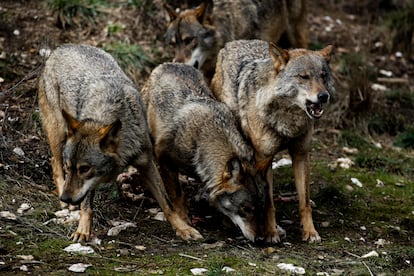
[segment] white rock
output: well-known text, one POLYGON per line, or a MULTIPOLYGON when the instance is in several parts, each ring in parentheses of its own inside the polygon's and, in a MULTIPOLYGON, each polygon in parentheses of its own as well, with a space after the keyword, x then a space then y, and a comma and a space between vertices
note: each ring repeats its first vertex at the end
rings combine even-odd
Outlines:
POLYGON ((159 212, 152 218, 155 220, 162 221, 166 221, 166 220, 165 216, 163 212, 159 212))
POLYGON ((209 270, 205 269, 206 268, 193 268, 191 269, 190 270, 193 275, 202 275, 209 270))
POLYGON ((13 151, 16 155, 20 156, 24 156, 25 154, 23 150, 19 147, 17 147, 13 149, 13 151))
POLYGON ((272 162, 272 169, 275 169, 281 167, 287 166, 291 166, 292 164, 292 160, 290 159, 284 158, 282 158, 276 162, 272 162))
POLYGON ((381 179, 376 179, 377 185, 376 183, 376 187, 384 187, 384 185, 383 181, 379 180, 381 179))
POLYGON ((353 164, 354 166, 354 162, 351 159, 347 158, 339 158, 336 160, 336 164, 340 167, 344 169, 349 169, 353 164))
POLYGON ((392 71, 384 70, 385 69, 381 69, 380 68, 379 73, 387 77, 392 77, 393 73, 392 71))
POLYGON ((17 213, 21 214, 26 211, 32 208, 32 206, 28 203, 24 203, 22 204, 21 204, 17 211, 17 213))
POLYGON ((15 214, 8 211, 1 211, 0 213, 0 217, 1 217, 11 220, 16 220, 17 218, 15 214))
POLYGON ((280 263, 276 265, 278 268, 285 271, 289 273, 296 274, 297 274, 301 275, 306 273, 304 268, 302 267, 296 266, 292 264, 286 263, 280 263))
POLYGON ((224 266, 222 269, 222 271, 226 273, 234 272, 237 270, 230 268, 232 267, 224 266))
POLYGON ((371 85, 371 89, 375 91, 382 91, 382 92, 387 90, 388 88, 384 85, 379 84, 375 83, 371 85))
POLYGON ((93 266, 89 264, 77 263, 72 265, 67 269, 72 272, 76 272, 80 273, 85 272, 88 267, 93 266))
POLYGON ((356 178, 351 178, 351 182, 357 186, 359 187, 363 187, 363 184, 356 178))
POLYGON ((79 243, 75 243, 70 245, 65 248, 64 247, 64 251, 70 253, 74 253, 89 254, 94 253, 94 249, 89 246, 83 246, 79 243))

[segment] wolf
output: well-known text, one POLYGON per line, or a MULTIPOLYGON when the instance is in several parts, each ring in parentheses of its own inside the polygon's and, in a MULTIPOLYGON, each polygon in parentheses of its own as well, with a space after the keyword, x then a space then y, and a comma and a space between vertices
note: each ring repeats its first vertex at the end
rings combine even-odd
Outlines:
POLYGON ((266 170, 260 165, 253 162, 254 150, 241 134, 234 116, 225 104, 217 101, 213 96, 201 73, 191 66, 180 63, 164 63, 153 70, 142 90, 144 101, 147 107, 147 119, 154 146, 155 155, 160 167, 160 172, 175 209, 180 213, 183 220, 189 221, 185 201, 185 195, 178 178, 179 173, 199 180, 202 184, 199 192, 208 199, 210 204, 227 217, 237 226, 248 240, 255 242, 260 242, 266 239, 272 240, 277 236, 274 228, 267 232, 263 212, 269 202, 265 202, 268 187, 266 183, 266 170))
MULTIPOLYGON (((227 104, 238 119, 244 134, 249 138, 255 149, 255 159, 270 163, 274 155, 282 150, 287 149, 291 156, 296 188, 298 193, 301 223, 303 228, 302 239, 312 242, 322 240, 314 226, 310 201, 310 167, 309 153, 315 120, 320 119, 324 112, 323 105, 329 102, 331 96, 335 91, 333 78, 329 65, 333 49, 332 44, 318 51, 313 51, 300 48, 288 50, 283 49, 272 43, 259 40, 240 40, 227 43, 218 56, 216 72, 212 80, 211 88, 217 99, 227 104)), ((273 184, 271 169, 269 165, 268 179, 269 185, 273 184)), ((267 212, 272 214, 274 205, 267 212)))
POLYGON ((200 5, 192 9, 188 9, 178 12, 168 5, 164 5, 169 18, 165 35, 166 43, 171 44, 175 50, 174 61, 188 64, 202 71, 209 82, 213 76, 218 52, 229 41, 240 39, 258 39, 275 42, 285 42, 286 46, 306 48, 308 35, 307 26, 307 0, 264 0, 260 1, 250 0, 233 1, 229 0, 205 0, 200 5))
POLYGON ((147 125, 145 107, 138 89, 124 73, 110 54, 93 46, 66 44, 55 49, 46 61, 38 82, 39 107, 43 126, 50 147, 53 176, 60 200, 67 204, 80 205, 80 218, 78 228, 72 235, 73 241, 85 241, 90 240, 93 214, 92 207, 95 188, 101 183, 113 181, 125 166, 132 165, 138 169, 143 181, 161 206, 167 218, 178 223, 172 227, 183 236, 189 231, 181 226, 179 216, 172 209, 158 170, 154 162, 153 149, 147 125))

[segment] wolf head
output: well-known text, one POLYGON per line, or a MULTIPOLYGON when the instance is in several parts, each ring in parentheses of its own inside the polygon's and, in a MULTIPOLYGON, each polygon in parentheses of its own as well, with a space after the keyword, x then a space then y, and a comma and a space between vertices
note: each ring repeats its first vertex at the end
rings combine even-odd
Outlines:
POLYGON ((334 91, 333 79, 329 64, 334 46, 330 45, 319 51, 312 51, 303 49, 285 50, 280 48, 274 44, 270 42, 269 47, 270 56, 273 62, 274 68, 277 74, 278 83, 280 83, 280 87, 277 85, 278 95, 288 98, 305 111, 308 116, 312 119, 319 119, 324 112, 323 105, 329 102, 331 95, 334 91))
POLYGON ((113 179, 120 169, 120 162, 116 154, 118 143, 118 134, 121 128, 121 121, 117 120, 113 124, 104 126, 98 125, 95 122, 87 120, 81 122, 76 119, 64 111, 62 112, 68 126, 66 140, 63 146, 63 166, 65 174, 65 183, 60 197, 61 201, 75 205, 79 204, 89 192, 95 188, 97 184, 107 182, 113 179))
POLYGON ((174 46, 175 52, 174 62, 184 63, 200 69, 209 56, 214 52, 215 46, 215 31, 211 24, 210 16, 212 11, 212 0, 207 0, 197 7, 193 9, 184 10, 179 14, 167 5, 163 5, 169 14, 170 19, 165 36, 166 42, 174 46))
POLYGON ((242 232, 245 237, 251 241, 256 242, 262 240, 261 231, 261 226, 264 222, 264 210, 267 190, 268 186, 264 174, 256 170, 251 166, 243 164, 237 159, 233 158, 227 162, 226 169, 222 175, 222 180, 219 187, 212 193, 210 193, 210 201, 218 210, 229 218, 242 232))

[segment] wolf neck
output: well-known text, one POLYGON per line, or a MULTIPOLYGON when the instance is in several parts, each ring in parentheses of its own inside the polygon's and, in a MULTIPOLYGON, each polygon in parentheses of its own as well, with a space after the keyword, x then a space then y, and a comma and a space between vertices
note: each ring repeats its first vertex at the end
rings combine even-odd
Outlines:
POLYGON ((250 137, 255 149, 263 156, 270 156, 287 147, 290 140, 306 136, 313 131, 313 122, 301 108, 294 103, 295 95, 290 95, 282 92, 285 88, 281 82, 279 77, 273 67, 273 63, 269 60, 263 61, 256 61, 249 64, 243 69, 240 75, 239 97, 240 117, 242 129, 248 137, 250 137))

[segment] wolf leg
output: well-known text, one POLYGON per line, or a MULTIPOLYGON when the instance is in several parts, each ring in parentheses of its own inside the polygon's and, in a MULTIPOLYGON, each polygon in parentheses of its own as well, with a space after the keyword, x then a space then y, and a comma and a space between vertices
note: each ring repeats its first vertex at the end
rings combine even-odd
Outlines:
POLYGON ((298 194, 299 200, 299 207, 301 222, 303 229, 302 236, 302 240, 312 242, 319 242, 321 239, 313 224, 311 204, 310 201, 310 182, 309 153, 295 153, 291 154, 292 158, 294 174, 296 189, 298 194))
POLYGON ((79 242, 88 241, 90 240, 92 226, 93 218, 93 214, 92 205, 95 192, 94 190, 91 190, 86 196, 82 202, 80 208, 80 218, 77 230, 71 235, 71 237, 74 242, 79 241, 79 242))
POLYGON ((186 220, 182 218, 182 214, 181 214, 174 209, 174 204, 170 200, 165 188, 164 184, 153 160, 150 160, 148 164, 145 168, 140 168, 140 172, 143 176, 143 180, 144 180, 147 187, 151 192, 157 201, 164 213, 166 218, 170 223, 175 231, 177 236, 180 236, 184 240, 197 240, 203 238, 201 234, 194 228, 190 226, 186 220))
POLYGON ((268 243, 276 243, 280 242, 280 238, 278 229, 276 221, 276 209, 274 204, 273 195, 273 172, 271 166, 267 169, 267 176, 266 176, 269 187, 268 191, 268 195, 266 200, 265 215, 265 242, 268 243))

